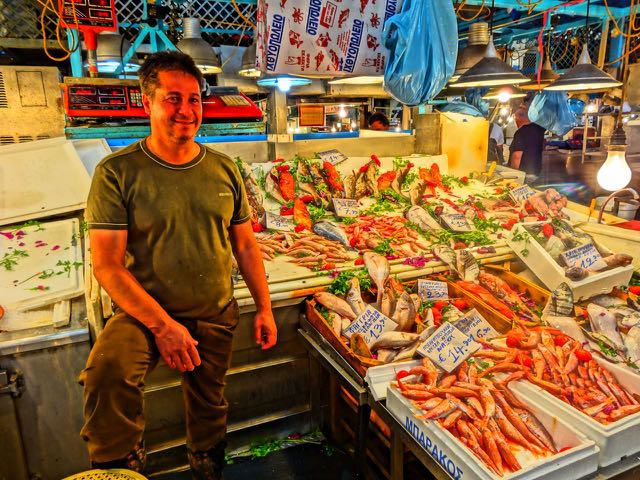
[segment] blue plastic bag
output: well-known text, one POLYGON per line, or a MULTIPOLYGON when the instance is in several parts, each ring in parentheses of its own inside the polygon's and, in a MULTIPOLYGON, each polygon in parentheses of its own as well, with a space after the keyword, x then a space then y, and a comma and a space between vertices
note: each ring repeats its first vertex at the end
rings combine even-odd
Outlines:
POLYGON ((489 90, 487 87, 476 87, 472 88, 467 88, 464 93, 464 98, 467 103, 473 106, 479 110, 485 117, 488 116, 489 112, 490 103, 482 98, 489 90))
POLYGON ((440 92, 454 72, 458 46, 458 37, 456 17, 451 0, 405 0, 400 13, 393 16, 386 22, 382 36, 384 45, 389 49, 389 56, 385 69, 385 90, 402 104, 415 105, 427 102, 440 92))
POLYGON ((528 112, 529 120, 541 126, 557 135, 563 136, 578 124, 576 117, 569 105, 567 92, 558 91, 543 91, 534 98, 529 107, 528 112))

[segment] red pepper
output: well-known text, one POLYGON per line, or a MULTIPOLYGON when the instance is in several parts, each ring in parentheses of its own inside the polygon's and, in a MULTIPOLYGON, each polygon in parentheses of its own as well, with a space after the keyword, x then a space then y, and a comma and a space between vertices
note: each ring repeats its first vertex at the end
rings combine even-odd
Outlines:
POLYGON ((409 162, 407 165, 408 168, 411 168, 415 166, 413 163, 409 162))
POLYGON ((261 224, 257 222, 252 222, 252 228, 253 232, 258 233, 259 233, 265 230, 265 227, 261 224))
POLYGON ((300 197, 300 200, 305 203, 309 203, 313 201, 314 199, 313 195, 308 194, 300 197))
POLYGON ((378 157, 374 154, 372 155, 371 156, 371 160, 373 160, 379 168, 381 165, 381 163, 378 157))
POLYGON ((351 247, 355 247, 356 246, 358 242, 358 238, 356 237, 352 237, 349 241, 349 243, 351 247))
POLYGON ((567 343, 570 339, 569 337, 563 334, 562 334, 554 337, 554 344, 557 346, 562 346, 567 343))
POLYGON ((363 265, 364 263, 364 262, 363 258, 359 258, 354 261, 355 266, 356 265, 363 265))
POLYGON ((588 362, 592 360, 593 358, 592 354, 588 351, 583 349, 578 349, 574 352, 577 358, 580 362, 588 362))
POLYGON ((294 227, 294 229, 295 233, 299 233, 303 231, 306 228, 305 225, 301 224, 299 224, 294 227))
POLYGON ((367 171, 369 166, 369 164, 366 164, 361 167, 360 167, 359 171, 363 173, 367 171))
POLYGON ((520 335, 514 334, 508 334, 506 338, 506 345, 510 348, 519 348, 522 338, 520 335))
POLYGON ((456 250, 466 249, 467 247, 467 245, 463 242, 459 241, 454 243, 453 249, 456 250))
POLYGON ((284 158, 278 158, 274 160, 275 163, 279 163, 284 162, 284 158))
POLYGON ((512 229, 514 225, 518 223, 518 220, 514 218, 511 218, 506 222, 500 225, 503 227, 503 228, 510 231, 512 229))
POLYGON ((279 165, 281 166, 277 166, 276 169, 279 172, 288 172, 289 170, 289 165, 279 165))
POLYGON ((331 270, 336 268, 335 264, 329 263, 327 263, 322 266, 322 270, 331 270))
POLYGON ((452 303, 456 308, 462 311, 464 311, 468 309, 469 308, 468 304, 465 300, 461 299, 457 299, 452 302, 452 303))
POLYGON ((467 185, 469 182, 469 180, 467 176, 464 176, 460 178, 460 180, 463 184, 467 185))
POLYGON ((288 207, 285 205, 283 205, 280 210, 280 215, 284 216, 288 216, 293 215, 294 211, 293 207, 288 207))
POLYGON ((439 300, 437 301, 436 301, 433 307, 434 308, 438 310, 443 310, 441 309, 449 305, 449 302, 445 300, 439 300))
POLYGON ((495 193, 498 194, 502 194, 504 193, 504 189, 500 187, 496 187, 498 188, 495 188, 495 193))
POLYGON ((435 309, 437 308, 432 308, 432 310, 434 318, 434 325, 438 328, 441 324, 442 315, 440 311, 441 310, 435 309))
POLYGON ((410 375, 410 373, 406 370, 401 370, 396 373, 396 379, 399 380, 400 380, 410 375))
POLYGON ((640 295, 640 285, 636 285, 628 287, 628 291, 633 294, 636 295, 640 295))

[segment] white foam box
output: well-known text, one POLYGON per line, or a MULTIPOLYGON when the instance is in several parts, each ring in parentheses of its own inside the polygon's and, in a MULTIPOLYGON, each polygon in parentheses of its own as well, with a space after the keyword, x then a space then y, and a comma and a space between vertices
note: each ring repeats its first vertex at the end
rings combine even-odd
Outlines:
MULTIPOLYGON (((619 461, 625 457, 640 451, 640 413, 633 414, 608 425, 604 425, 554 396, 541 388, 528 382, 519 381, 509 383, 512 390, 530 399, 530 401, 551 412, 556 416, 570 423, 572 427, 581 432, 596 443, 599 448, 598 462, 600 466, 605 467, 619 461)), ((594 355, 594 359, 604 368, 611 372, 622 386, 632 393, 640 395, 640 385, 637 374, 631 372, 625 368, 611 363, 594 355)))
MULTIPOLYGON (((573 292, 574 301, 590 298, 596 295, 609 293, 616 286, 627 285, 633 273, 633 266, 618 267, 608 270, 589 274, 584 280, 574 281, 566 277, 564 268, 558 264, 534 238, 527 240, 513 241, 513 235, 517 233, 528 233, 523 227, 541 224, 545 222, 534 222, 517 224, 506 238, 507 243, 527 266, 544 284, 549 290, 553 291, 562 283, 566 283, 573 292)), ((609 252, 606 248, 594 241, 597 248, 602 252, 609 252)))
POLYGON ((365 376, 365 382, 369 388, 371 394, 375 401, 382 401, 386 399, 388 385, 391 381, 395 380, 397 372, 401 370, 409 370, 413 367, 421 365, 422 361, 420 360, 408 360, 408 361, 382 365, 369 368, 365 376))
POLYGON ((596 471, 598 466, 598 448, 594 442, 574 429, 567 423, 519 393, 514 393, 520 401, 526 404, 550 433, 558 450, 564 450, 550 457, 538 458, 523 450, 514 453, 523 469, 499 477, 491 471, 465 446, 448 431, 433 421, 426 421, 418 418, 423 412, 418 409, 394 387, 389 386, 386 401, 387 408, 423 449, 428 452, 441 467, 455 480, 497 480, 501 479, 514 480, 532 480, 536 479, 561 480, 581 478, 596 471))

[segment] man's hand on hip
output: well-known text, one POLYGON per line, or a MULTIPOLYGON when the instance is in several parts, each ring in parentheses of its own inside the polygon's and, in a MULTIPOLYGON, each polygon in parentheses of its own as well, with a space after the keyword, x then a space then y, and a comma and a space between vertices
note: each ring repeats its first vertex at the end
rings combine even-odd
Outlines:
POLYGON ((269 349, 275 345, 277 340, 277 329, 271 309, 266 311, 256 313, 254 325, 254 331, 257 345, 260 345, 263 350, 269 349))
POLYGON ((170 368, 179 370, 180 372, 191 371, 196 367, 200 365, 201 361, 196 348, 198 342, 192 338, 190 334, 186 328, 178 322, 173 320, 165 324, 161 330, 155 334, 155 339, 159 352, 167 364, 170 368))

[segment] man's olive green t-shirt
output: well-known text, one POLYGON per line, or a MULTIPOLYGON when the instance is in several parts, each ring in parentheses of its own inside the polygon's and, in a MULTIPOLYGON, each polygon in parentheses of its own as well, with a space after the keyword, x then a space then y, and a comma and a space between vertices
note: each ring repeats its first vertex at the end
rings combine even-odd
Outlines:
POLYGON ((174 318, 207 318, 217 315, 233 298, 233 287, 231 278, 232 252, 228 230, 230 225, 243 223, 250 218, 250 210, 240 173, 231 159, 200 145, 199 155, 187 164, 175 165, 164 161, 152 153, 143 140, 104 158, 96 168, 88 198, 86 216, 89 229, 127 230, 126 267, 149 294, 174 318))

